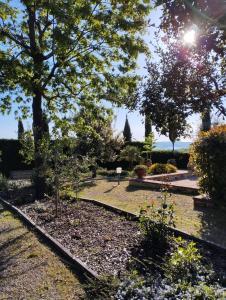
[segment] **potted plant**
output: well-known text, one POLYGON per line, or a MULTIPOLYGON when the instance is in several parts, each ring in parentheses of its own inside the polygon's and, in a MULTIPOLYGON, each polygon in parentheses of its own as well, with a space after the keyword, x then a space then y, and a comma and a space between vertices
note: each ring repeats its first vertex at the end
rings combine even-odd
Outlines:
POLYGON ((143 165, 137 165, 134 169, 135 174, 136 174, 138 179, 142 179, 145 175, 146 177, 147 170, 147 166, 143 165))

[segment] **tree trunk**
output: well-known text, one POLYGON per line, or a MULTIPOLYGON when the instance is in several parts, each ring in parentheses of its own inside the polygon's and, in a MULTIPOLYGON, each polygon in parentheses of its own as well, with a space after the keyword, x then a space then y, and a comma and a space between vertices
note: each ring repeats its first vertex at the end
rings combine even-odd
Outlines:
POLYGON ((34 162, 35 160, 35 195, 36 199, 41 199, 43 198, 46 191, 46 182, 44 168, 44 160, 42 151, 41 146, 41 144, 44 138, 43 120, 42 103, 42 97, 40 91, 36 90, 35 89, 34 94, 35 94, 33 98, 32 108, 33 112, 33 133, 34 137, 35 153, 34 162))
POLYGON ((203 112, 201 116, 202 122, 201 130, 203 131, 207 131, 211 129, 211 117, 210 112, 211 112, 209 108, 207 109, 203 112))
POLYGON ((172 141, 173 149, 172 151, 174 155, 175 149, 175 141, 172 141))

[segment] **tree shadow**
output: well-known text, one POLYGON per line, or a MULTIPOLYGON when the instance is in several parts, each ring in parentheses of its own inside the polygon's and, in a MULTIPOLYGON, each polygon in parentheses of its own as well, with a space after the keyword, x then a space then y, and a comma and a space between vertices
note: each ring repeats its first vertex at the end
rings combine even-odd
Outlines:
POLYGON ((109 189, 105 191, 103 192, 105 193, 109 193, 113 190, 119 186, 117 185, 113 185, 115 186, 111 186, 113 187, 109 189))
POLYGON ((199 218, 200 216, 201 226, 201 227, 198 233, 203 239, 208 240, 217 244, 225 248, 226 248, 226 209, 215 207, 217 208, 202 208, 197 210, 200 212, 199 218))

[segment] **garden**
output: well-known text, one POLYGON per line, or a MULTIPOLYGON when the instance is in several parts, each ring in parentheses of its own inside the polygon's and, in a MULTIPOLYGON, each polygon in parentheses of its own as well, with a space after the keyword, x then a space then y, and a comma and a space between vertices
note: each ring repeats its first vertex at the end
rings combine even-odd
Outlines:
MULTIPOLYGON (((183 0, 152 1, 141 0, 125 1, 0 1, 0 112, 8 118, 14 113, 18 127, 16 139, 0 139, 0 299, 25 299, 166 300, 203 300, 226 299, 226 182, 225 67, 225 6, 219 1, 192 2, 183 0), (130 113, 139 113, 144 131, 143 141, 136 141, 129 122, 130 113), (119 109, 126 109, 124 131, 113 128, 119 109), (157 136, 165 137, 171 142, 172 150, 159 150, 157 136), (137 76, 140 54, 146 57, 145 74, 137 76), (177 143, 188 138, 190 147, 177 149, 177 143), (201 124, 196 128, 192 122, 198 114, 201 124), (151 36, 151 44, 146 41, 145 29, 151 36), (158 21, 152 24, 152 18, 158 21)), ((133 123, 138 127, 138 121, 131 117, 133 123)), ((7 132, 0 133, 7 137, 7 132)))

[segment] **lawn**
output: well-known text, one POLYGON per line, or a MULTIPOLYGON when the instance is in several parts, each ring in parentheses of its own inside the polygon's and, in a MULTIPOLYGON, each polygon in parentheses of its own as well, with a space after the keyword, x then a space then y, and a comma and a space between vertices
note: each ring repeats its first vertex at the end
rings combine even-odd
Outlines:
MULTIPOLYGON (((219 244, 226 247, 226 211, 221 209, 212 209, 208 208, 201 210, 194 210, 192 196, 177 194, 172 194, 166 202, 175 204, 176 227, 181 230, 194 235, 219 244)), ((99 180, 92 186, 87 187, 80 193, 81 197, 85 197, 95 199, 108 204, 113 205, 125 210, 135 213, 139 213, 139 209, 154 202, 157 207, 160 202, 161 192, 128 186, 128 181, 122 181, 120 185, 115 182, 104 180, 99 180)))
POLYGON ((44 299, 52 299, 59 300, 66 299, 68 300, 85 299, 85 293, 79 281, 75 276, 57 256, 44 245, 40 243, 36 236, 30 231, 17 219, 9 212, 0 210, 0 266, 0 299, 29 299, 33 300, 44 299))

